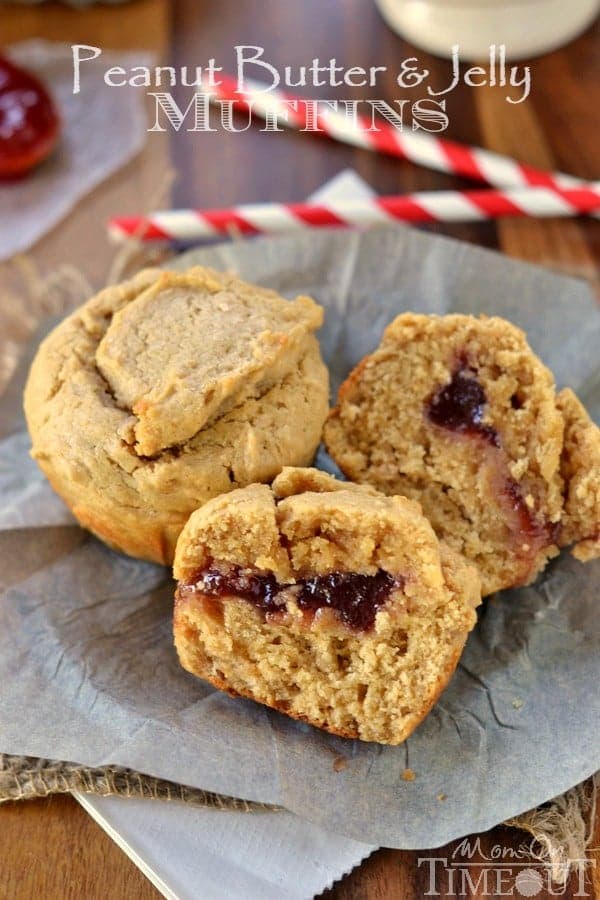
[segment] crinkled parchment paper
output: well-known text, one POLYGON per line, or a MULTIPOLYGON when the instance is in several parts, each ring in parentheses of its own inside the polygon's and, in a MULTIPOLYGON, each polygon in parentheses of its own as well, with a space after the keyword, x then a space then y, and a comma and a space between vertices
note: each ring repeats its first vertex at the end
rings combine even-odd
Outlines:
MULTIPOLYGON (((299 815, 360 841, 407 848, 434 847, 465 833, 482 830, 553 797, 591 774, 600 764, 598 670, 600 631, 597 609, 600 563, 581 565, 565 553, 551 565, 534 586, 494 596, 486 601, 455 676, 431 714, 403 746, 390 748, 338 739, 247 701, 230 699, 179 668, 171 639, 172 584, 165 570, 115 554, 78 528, 27 455, 28 440, 18 415, 20 373, 1 410, 5 438, 0 443, 0 577, 6 588, 0 602, 0 748, 3 752, 69 760, 96 766, 113 763, 192 786, 249 799, 281 804, 299 815), (417 775, 413 782, 401 778, 406 767, 417 775)), ((502 314, 526 329, 534 348, 554 370, 559 384, 572 384, 597 416, 600 412, 600 315, 586 285, 469 246, 402 228, 362 233, 323 232, 223 245, 187 254, 177 264, 204 263, 237 270, 241 275, 293 295, 307 291, 327 307, 327 320, 320 339, 336 385, 354 363, 378 343, 383 327, 401 310, 502 314)))
POLYGON ((148 65, 152 56, 146 51, 119 53, 103 52, 102 56, 81 65, 80 93, 73 94, 73 65, 70 45, 39 40, 29 40, 7 48, 10 58, 39 76, 52 94, 57 104, 62 122, 61 137, 55 150, 45 162, 23 179, 0 184, 0 261, 27 249, 61 220, 81 198, 120 168, 141 150, 146 139, 146 127, 143 92, 130 87, 110 88, 102 84, 103 69, 118 64, 123 66, 148 65))

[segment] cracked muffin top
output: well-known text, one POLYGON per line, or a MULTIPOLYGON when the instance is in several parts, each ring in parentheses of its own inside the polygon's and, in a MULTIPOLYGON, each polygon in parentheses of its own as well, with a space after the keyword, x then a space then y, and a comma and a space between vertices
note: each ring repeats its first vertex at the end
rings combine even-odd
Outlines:
POLYGON ((323 311, 311 298, 300 297, 288 302, 274 292, 248 284, 234 277, 197 267, 183 273, 163 272, 142 292, 115 312, 96 350, 96 363, 118 405, 133 414, 128 437, 139 455, 149 456, 189 439, 210 421, 250 396, 262 393, 293 369, 306 344, 306 338, 323 323, 323 311))
POLYGON ((81 523, 110 544, 135 556, 167 563, 172 560, 176 538, 190 512, 216 495, 253 482, 271 481, 284 465, 311 463, 327 411, 328 377, 314 333, 324 317, 321 308, 307 296, 289 301, 272 292, 209 269, 195 268, 179 273, 148 269, 122 284, 106 288, 65 319, 42 343, 30 371, 25 393, 25 411, 33 445, 32 455, 81 523))

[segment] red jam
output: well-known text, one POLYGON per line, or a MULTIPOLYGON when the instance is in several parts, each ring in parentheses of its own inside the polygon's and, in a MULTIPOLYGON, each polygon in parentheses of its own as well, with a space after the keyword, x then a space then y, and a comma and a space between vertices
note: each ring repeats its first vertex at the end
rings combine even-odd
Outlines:
POLYGON ((501 499, 514 517, 518 526, 518 533, 530 539, 535 548, 541 548, 557 542, 560 534, 560 523, 540 522, 527 504, 520 486, 513 478, 507 478, 501 490, 501 499))
POLYGON ((427 416, 432 423, 447 430, 470 436, 480 437, 493 446, 499 447, 499 438, 495 429, 482 423, 487 399, 483 388, 477 380, 473 371, 468 365, 462 363, 454 373, 450 382, 438 390, 429 401, 427 409, 427 416))
POLYGON ((400 582, 385 571, 379 570, 375 575, 368 575, 357 573, 344 573, 338 572, 301 581, 301 589, 297 599, 298 606, 302 609, 314 611, 326 606, 337 611, 342 622, 350 628, 365 631, 373 627, 377 610, 385 603, 393 589, 401 587, 400 582))
POLYGON ((0 179, 12 179, 23 175, 46 158, 55 146, 59 130, 59 117, 52 99, 40 81, 34 76, 0 55, 0 179))
MULTIPOLYGON (((516 552, 523 556, 522 545, 527 544, 525 556, 532 561, 540 550, 558 540, 561 525, 540 520, 526 502, 522 488, 517 481, 508 475, 505 462, 496 456, 501 444, 498 432, 492 427, 482 423, 487 402, 485 391, 476 377, 476 370, 468 363, 466 355, 462 355, 449 383, 439 389, 429 401, 426 410, 427 417, 435 425, 461 435, 482 439, 493 448, 494 462, 498 469, 497 478, 497 489, 500 503, 504 510, 507 525, 517 543, 516 552)), ((512 409, 520 409, 523 405, 518 395, 512 395, 511 403, 512 409)))
POLYGON ((233 596, 242 598, 267 614, 285 610, 286 596, 284 592, 293 591, 294 598, 299 608, 312 613, 325 607, 335 610, 343 624, 354 630, 367 631, 373 627, 377 611, 388 599, 392 590, 402 590, 404 580, 381 570, 372 575, 349 572, 337 572, 298 581, 294 584, 279 584, 273 573, 243 569, 237 566, 225 565, 218 567, 212 567, 195 573, 189 581, 179 589, 185 591, 197 591, 210 597, 222 597, 233 596))

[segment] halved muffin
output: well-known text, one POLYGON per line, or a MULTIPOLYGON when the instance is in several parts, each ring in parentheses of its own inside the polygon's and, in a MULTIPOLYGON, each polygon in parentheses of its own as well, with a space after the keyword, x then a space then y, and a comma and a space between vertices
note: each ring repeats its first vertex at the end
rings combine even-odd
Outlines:
POLYGON ((436 537, 417 503, 402 497, 387 497, 372 489, 341 482, 317 470, 285 468, 271 486, 253 485, 214 499, 193 514, 178 540, 174 570, 178 582, 174 622, 175 642, 183 667, 231 694, 245 696, 341 736, 389 744, 401 743, 425 716, 450 679, 476 617, 474 611, 481 598, 477 571, 436 537))
POLYGON ((404 313, 387 327, 379 348, 361 361, 340 388, 338 402, 325 425, 324 438, 328 451, 347 477, 390 494, 402 494, 419 501, 438 536, 476 565, 480 573, 483 594, 531 582, 563 545, 584 541, 585 547, 576 552, 590 556, 599 552, 600 512, 600 433, 571 392, 556 394, 553 376, 532 351, 522 331, 504 319, 461 315, 434 316, 404 313))

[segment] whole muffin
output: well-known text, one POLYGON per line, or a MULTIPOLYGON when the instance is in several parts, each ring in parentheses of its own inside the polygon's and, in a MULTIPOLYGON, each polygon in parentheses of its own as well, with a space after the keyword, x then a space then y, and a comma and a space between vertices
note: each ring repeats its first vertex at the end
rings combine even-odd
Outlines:
POLYGON ((271 481, 284 465, 307 465, 317 449, 328 405, 328 377, 314 333, 324 319, 322 309, 307 296, 288 301, 273 292, 209 269, 194 268, 182 273, 146 269, 128 282, 105 289, 69 316, 43 341, 31 368, 25 392, 25 411, 33 446, 31 454, 82 525, 112 546, 134 556, 166 564, 172 562, 177 537, 191 512, 217 495, 251 483, 271 481))
POLYGON ((476 622, 475 608, 481 600, 477 570, 437 538, 417 503, 402 497, 387 497, 369 488, 341 482, 315 469, 284 469, 271 486, 253 485, 211 501, 191 516, 178 541, 174 570, 178 583, 174 620, 175 643, 184 668, 230 693, 245 696, 344 737, 391 744, 401 743, 425 716, 452 676, 468 634, 476 622))
POLYGON ((463 315, 431 316, 408 313, 399 316, 387 327, 379 348, 362 360, 340 388, 338 403, 327 421, 323 435, 327 449, 349 479, 370 484, 387 494, 403 494, 419 501, 438 535, 478 566, 484 594, 529 583, 562 546, 575 543, 574 553, 582 559, 600 555, 600 433, 571 391, 556 394, 553 376, 532 351, 523 332, 504 319, 463 315))

